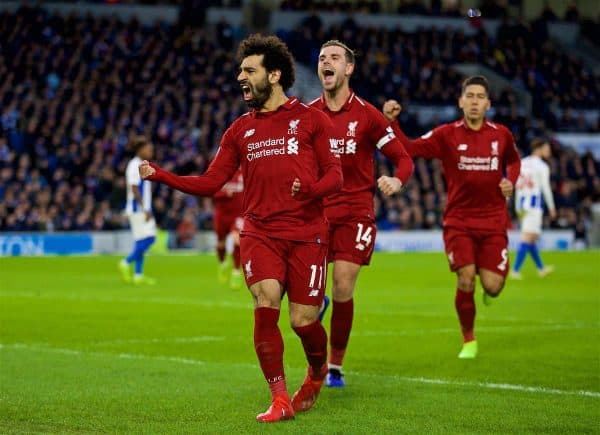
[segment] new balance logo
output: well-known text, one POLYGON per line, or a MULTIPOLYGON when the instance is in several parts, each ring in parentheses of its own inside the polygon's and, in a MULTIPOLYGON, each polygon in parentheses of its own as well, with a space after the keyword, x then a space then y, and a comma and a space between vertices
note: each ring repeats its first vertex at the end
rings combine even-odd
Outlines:
POLYGON ((317 289, 312 289, 309 294, 308 296, 311 297, 317 297, 319 294, 319 290, 317 289))
POLYGON ((293 134, 293 135, 297 134, 298 128, 298 126, 300 121, 301 120, 297 119, 289 122, 289 125, 288 134, 293 134))
POLYGON ((251 268, 251 260, 249 260, 244 266, 246 277, 249 278, 253 276, 253 274, 251 268))
POLYGON ((298 142, 297 138, 293 137, 287 140, 287 154, 293 154, 298 155, 299 145, 298 147, 298 142))
POLYGON ((458 151, 466 151, 468 147, 468 145, 463 143, 464 144, 459 144, 457 148, 458 151))
POLYGON ((250 129, 245 132, 244 137, 245 138, 251 137, 255 133, 255 129, 250 129))

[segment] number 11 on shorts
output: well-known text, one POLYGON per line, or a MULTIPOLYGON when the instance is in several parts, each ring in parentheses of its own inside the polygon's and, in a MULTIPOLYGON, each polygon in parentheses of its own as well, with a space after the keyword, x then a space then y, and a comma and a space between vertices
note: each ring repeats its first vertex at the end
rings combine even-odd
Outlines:
POLYGON ((311 276, 309 286, 311 288, 315 288, 315 283, 316 279, 317 271, 319 272, 319 276, 317 289, 320 289, 322 284, 323 278, 323 266, 314 264, 310 266, 311 268, 311 276))

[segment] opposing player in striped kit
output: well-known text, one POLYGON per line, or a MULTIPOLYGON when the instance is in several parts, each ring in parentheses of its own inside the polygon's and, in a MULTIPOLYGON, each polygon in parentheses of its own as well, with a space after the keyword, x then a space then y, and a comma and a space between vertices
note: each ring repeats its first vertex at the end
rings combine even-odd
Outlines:
POLYGON ((544 160, 551 158, 551 148, 549 143, 545 140, 536 137, 531 144, 531 155, 522 160, 520 176, 516 184, 515 207, 520 219, 521 240, 518 248, 514 266, 510 274, 512 279, 523 279, 520 271, 528 252, 534 261, 540 277, 545 277, 554 270, 553 266, 544 266, 538 249, 537 242, 542 231, 543 217, 543 205, 544 201, 551 219, 556 219, 555 206, 550 184, 550 170, 548 165, 544 160))
POLYGON ((126 170, 127 202, 125 212, 128 217, 134 241, 134 247, 129 256, 119 262, 119 269, 125 282, 137 284, 155 284, 155 280, 143 274, 144 256, 155 240, 156 234, 156 223, 152 213, 152 192, 151 181, 140 178, 139 167, 142 161, 153 158, 153 145, 145 136, 137 136, 130 142, 130 149, 136 154, 128 163, 126 170), (132 279, 130 267, 134 263, 134 274, 132 279))

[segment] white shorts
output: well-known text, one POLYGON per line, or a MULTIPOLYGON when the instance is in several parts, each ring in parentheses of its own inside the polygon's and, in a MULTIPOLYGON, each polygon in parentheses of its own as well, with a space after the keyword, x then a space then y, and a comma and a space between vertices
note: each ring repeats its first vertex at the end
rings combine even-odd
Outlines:
POLYGON ((134 241, 142 240, 151 237, 155 237, 156 233, 156 223, 154 217, 147 221, 145 212, 136 212, 128 215, 128 217, 133 235, 134 241))
POLYGON ((523 216, 521 220, 521 232, 528 233, 541 234, 542 230, 543 216, 543 210, 531 209, 533 210, 525 210, 523 216))

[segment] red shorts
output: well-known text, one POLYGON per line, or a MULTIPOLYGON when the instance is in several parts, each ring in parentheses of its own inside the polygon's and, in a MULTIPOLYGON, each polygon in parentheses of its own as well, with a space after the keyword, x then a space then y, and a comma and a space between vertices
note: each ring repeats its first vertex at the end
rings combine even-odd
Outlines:
POLYGON ((494 272, 505 277, 509 270, 508 243, 507 232, 496 232, 472 230, 466 230, 450 227, 444 229, 443 233, 445 248, 449 263, 450 268, 453 272, 465 266, 472 264, 476 265, 477 270, 484 269, 494 272))
POLYGON ((275 279, 281 283, 291 302, 306 305, 321 305, 324 295, 326 283, 327 263, 326 265, 327 248, 326 244, 299 242, 272 238, 254 234, 242 234, 240 239, 241 259, 246 282, 249 287, 256 283, 265 279, 275 279))
POLYGON ((369 265, 375 244, 376 231, 377 231, 375 223, 370 220, 354 220, 356 221, 330 223, 328 262, 332 262, 336 260, 342 260, 354 263, 360 265, 369 265))
POLYGON ((230 232, 235 231, 240 231, 242 227, 243 222, 243 218, 239 215, 235 214, 225 213, 219 210, 219 208, 215 208, 213 219, 213 226, 218 240, 224 240, 230 232))

